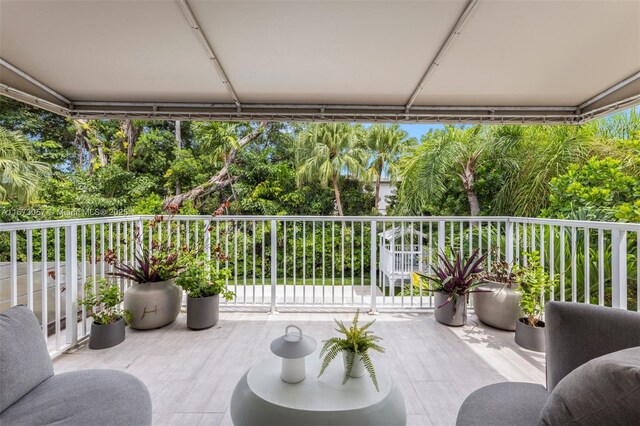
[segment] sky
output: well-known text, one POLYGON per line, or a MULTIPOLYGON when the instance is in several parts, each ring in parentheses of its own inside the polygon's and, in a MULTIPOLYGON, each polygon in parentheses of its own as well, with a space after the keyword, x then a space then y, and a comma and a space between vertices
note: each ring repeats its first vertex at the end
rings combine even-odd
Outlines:
POLYGON ((400 127, 408 132, 408 137, 415 137, 420 142, 420 137, 432 129, 441 129, 445 126, 441 124, 401 124, 400 127))
MULTIPOLYGON (((421 136, 427 133, 431 129, 440 129, 444 128, 444 124, 400 124, 400 127, 408 133, 408 137, 415 137, 419 143, 421 138, 421 136)), ((371 122, 363 125, 366 128, 372 125, 371 122)))

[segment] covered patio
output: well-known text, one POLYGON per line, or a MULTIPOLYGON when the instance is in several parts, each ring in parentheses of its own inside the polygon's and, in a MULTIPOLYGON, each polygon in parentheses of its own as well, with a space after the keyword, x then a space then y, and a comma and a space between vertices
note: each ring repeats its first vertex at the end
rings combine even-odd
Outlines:
MULTIPOLYGON (((0 267, 0 311, 22 303, 35 313, 56 373, 105 367, 130 373, 145 384, 151 395, 154 425, 231 425, 230 401, 236 384, 247 370, 271 354, 268 344, 293 322, 320 342, 334 334, 333 317, 348 321, 356 310, 368 313, 387 353, 373 355, 376 365, 387 370, 403 395, 408 425, 452 425, 465 398, 482 386, 502 382, 525 382, 545 385, 546 355, 517 346, 512 333, 483 325, 475 316, 471 299, 465 327, 446 327, 433 319, 437 303, 422 287, 403 286, 413 272, 431 272, 439 252, 486 255, 482 263, 489 271, 496 260, 525 266, 530 252, 539 251, 543 270, 556 280, 543 300, 607 307, 611 311, 640 311, 640 224, 512 217, 270 216, 178 216, 157 220, 152 216, 138 215, 0 224, 0 233, 9 244, 0 267), (86 283, 94 284, 114 270, 100 255, 110 250, 129 263, 153 238, 205 250, 223 250, 233 271, 226 283, 237 297, 223 305, 219 324, 198 333, 187 329, 184 306, 175 323, 150 331, 128 330, 123 344, 96 352, 86 347, 92 318, 77 302, 86 283), (377 237, 392 229, 402 229, 401 249, 412 257, 402 263, 400 287, 384 278, 385 247, 377 237)), ((640 104, 640 1, 500 1, 492 0, 406 1, 232 1, 176 0, 136 1, 0 0, 0 94, 74 120, 102 119, 389 123, 510 124, 580 124, 640 104)), ((117 283, 124 291, 133 283, 118 277, 117 283)))

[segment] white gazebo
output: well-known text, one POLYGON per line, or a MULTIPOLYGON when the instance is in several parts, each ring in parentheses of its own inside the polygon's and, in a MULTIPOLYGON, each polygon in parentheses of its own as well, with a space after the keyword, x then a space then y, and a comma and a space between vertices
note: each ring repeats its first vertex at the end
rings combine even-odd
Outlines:
POLYGON ((406 281, 410 280, 413 272, 425 270, 425 259, 427 255, 424 250, 425 240, 425 236, 422 232, 411 227, 400 226, 396 226, 378 234, 379 238, 380 270, 383 279, 390 290, 394 290, 396 285, 402 286, 406 281))

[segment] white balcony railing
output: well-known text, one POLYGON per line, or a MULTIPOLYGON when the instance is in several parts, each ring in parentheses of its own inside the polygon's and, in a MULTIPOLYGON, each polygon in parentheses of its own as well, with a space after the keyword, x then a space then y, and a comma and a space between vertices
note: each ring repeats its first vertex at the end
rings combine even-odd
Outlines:
MULTIPOLYGON (((302 310, 306 308, 384 310, 433 309, 432 296, 421 289, 411 289, 410 278, 413 271, 429 271, 439 252, 471 254, 476 249, 487 255, 485 268, 491 269, 494 261, 527 264, 526 252, 540 251, 543 266, 559 283, 545 296, 549 299, 605 305, 639 311, 640 274, 638 263, 640 224, 632 224, 503 217, 314 217, 288 216, 176 216, 153 227, 149 226, 153 216, 117 217, 0 224, 0 310, 16 304, 26 303, 39 317, 52 352, 63 350, 89 332, 85 311, 78 309, 76 301, 85 283, 95 283, 98 278, 108 277, 112 267, 102 261, 101 254, 112 249, 123 261, 130 261, 141 244, 149 244, 154 239, 201 249, 210 256, 218 247, 230 258, 218 266, 231 268, 232 276, 227 284, 237 295, 224 309, 302 310)), ((123 289, 132 284, 117 278, 123 289)))

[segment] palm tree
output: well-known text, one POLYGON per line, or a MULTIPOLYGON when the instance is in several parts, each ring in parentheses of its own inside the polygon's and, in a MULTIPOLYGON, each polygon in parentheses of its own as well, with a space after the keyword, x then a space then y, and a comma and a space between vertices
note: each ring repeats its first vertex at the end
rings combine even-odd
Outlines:
POLYGON ((343 215, 339 184, 340 176, 346 173, 357 177, 362 172, 366 158, 366 152, 361 146, 361 128, 344 123, 328 123, 324 124, 312 124, 305 128, 298 137, 296 153, 298 166, 297 175, 297 181, 299 185, 304 182, 317 182, 324 187, 332 185, 334 192, 339 216, 343 215))
POLYGON ((37 195, 38 185, 41 179, 49 175, 50 169, 46 163, 35 161, 33 160, 34 152, 30 143, 22 133, 18 132, 10 131, 0 126, 0 201, 4 201, 10 197, 15 198, 22 202, 29 202, 37 195))
POLYGON ((573 126, 538 126, 524 126, 520 128, 520 142, 516 151, 512 157, 517 161, 518 165, 509 175, 505 176, 506 183, 496 195, 496 209, 502 213, 522 216, 535 216, 548 205, 550 188, 549 183, 553 178, 565 173, 570 163, 581 163, 588 159, 595 142, 592 136, 592 129, 573 126))
POLYGON ((413 139, 406 139, 408 135, 406 131, 402 130, 398 124, 386 125, 377 124, 372 126, 367 130, 366 141, 366 146, 370 154, 367 170, 367 175, 370 179, 375 181, 375 209, 378 210, 380 198, 379 198, 381 179, 383 175, 395 175, 397 170, 397 162, 407 146, 416 141, 413 139))
POLYGON ((467 197, 471 216, 480 214, 480 203, 474 188, 479 165, 484 161, 496 163, 509 163, 511 158, 509 154, 519 141, 516 131, 509 127, 503 128, 500 134, 492 134, 493 130, 479 126, 463 127, 448 126, 444 129, 431 132, 424 136, 422 145, 417 147, 412 155, 405 158, 401 166, 402 172, 400 190, 401 195, 400 204, 407 210, 417 212, 426 204, 439 202, 445 194, 447 181, 453 176, 457 176, 467 197))

